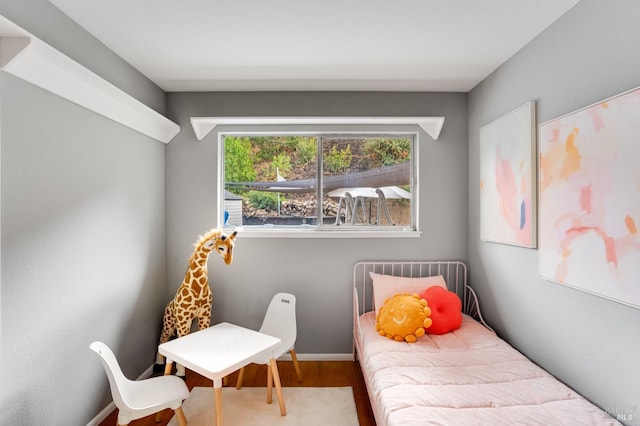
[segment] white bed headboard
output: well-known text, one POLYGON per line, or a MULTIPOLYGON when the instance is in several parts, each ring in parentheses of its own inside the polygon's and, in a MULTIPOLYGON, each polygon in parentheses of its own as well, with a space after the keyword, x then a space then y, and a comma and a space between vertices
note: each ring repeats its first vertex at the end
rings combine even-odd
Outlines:
POLYGON ((354 310, 354 320, 364 313, 375 309, 373 298, 372 282, 370 272, 381 274, 408 277, 425 277, 437 275, 443 275, 449 290, 455 292, 460 298, 462 302, 462 311, 480 322, 488 328, 491 329, 485 322, 481 314, 476 294, 468 284, 467 266, 462 261, 448 260, 441 261, 362 261, 355 264, 353 272, 354 310))

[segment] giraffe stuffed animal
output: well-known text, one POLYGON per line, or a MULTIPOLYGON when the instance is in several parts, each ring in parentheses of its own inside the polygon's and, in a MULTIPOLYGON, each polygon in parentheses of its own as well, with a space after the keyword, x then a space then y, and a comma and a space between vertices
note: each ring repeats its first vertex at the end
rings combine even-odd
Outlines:
MULTIPOLYGON (((227 236, 220 229, 212 229, 200 237, 195 244, 195 249, 190 259, 188 268, 184 278, 174 297, 165 308, 160 344, 167 342, 175 333, 179 337, 189 334, 194 319, 198 319, 198 329, 202 330, 210 326, 212 307, 212 293, 208 283, 207 265, 209 254, 214 251, 222 257, 226 265, 231 265, 233 258, 233 248, 237 230, 227 236)), ((177 364, 177 370, 176 375, 184 377, 185 373, 184 366, 177 364)), ((156 361, 156 367, 164 363, 164 357, 157 352, 156 361)))

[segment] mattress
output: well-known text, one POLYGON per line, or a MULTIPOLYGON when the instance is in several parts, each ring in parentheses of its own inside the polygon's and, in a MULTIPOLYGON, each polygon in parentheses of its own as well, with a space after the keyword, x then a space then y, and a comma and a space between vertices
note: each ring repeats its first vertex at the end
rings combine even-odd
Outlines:
POLYGON ((620 425, 617 421, 531 361, 472 318, 465 315, 460 329, 444 335, 427 335, 412 344, 397 342, 379 335, 375 330, 375 312, 368 312, 359 317, 355 330, 356 345, 361 366, 378 426, 441 425, 620 425))

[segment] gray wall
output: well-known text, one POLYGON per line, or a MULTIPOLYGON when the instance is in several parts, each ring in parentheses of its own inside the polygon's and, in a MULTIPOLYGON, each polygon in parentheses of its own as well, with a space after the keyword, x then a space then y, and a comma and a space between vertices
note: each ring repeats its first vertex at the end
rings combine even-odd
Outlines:
POLYGON ((172 297, 181 281, 196 237, 215 225, 217 220, 216 201, 218 151, 216 129, 201 141, 197 141, 189 123, 190 116, 232 116, 257 115, 276 116, 299 115, 321 116, 362 115, 366 116, 405 115, 409 116, 434 115, 447 117, 439 141, 434 141, 424 133, 420 134, 419 160, 421 209, 420 222, 423 233, 420 238, 328 239, 245 238, 239 233, 233 265, 226 267, 218 257, 209 260, 209 278, 213 293, 213 322, 230 321, 253 328, 259 328, 269 300, 278 290, 297 294, 299 319, 296 349, 299 354, 350 354, 352 347, 352 301, 351 272, 355 262, 366 259, 387 259, 466 258, 467 186, 467 137, 466 94, 372 93, 169 93, 167 109, 169 117, 182 126, 182 132, 167 146, 166 163, 167 185, 167 261, 168 297, 172 297))
MULTIPOLYGON (((0 425, 84 425, 111 402, 107 380, 99 359, 87 346, 94 340, 102 340, 113 348, 126 374, 135 379, 153 363, 160 327, 162 306, 165 302, 164 144, 156 141, 4 73, 0 73, 1 213, 1 266, 0 425)), ((45 1, 0 1, 0 11, 46 41, 124 87, 131 84, 134 95, 160 110, 164 110, 164 93, 84 32, 45 1)))
POLYGON ((553 374, 603 408, 632 410, 635 424, 640 421, 640 367, 639 310, 550 282, 538 278, 537 250, 527 249, 479 241, 479 148, 479 128, 530 100, 537 100, 538 124, 640 85, 640 25, 640 2, 633 0, 606 2, 595 0, 583 0, 475 88, 469 94, 469 256, 472 284, 477 288, 488 322, 513 345, 553 374))

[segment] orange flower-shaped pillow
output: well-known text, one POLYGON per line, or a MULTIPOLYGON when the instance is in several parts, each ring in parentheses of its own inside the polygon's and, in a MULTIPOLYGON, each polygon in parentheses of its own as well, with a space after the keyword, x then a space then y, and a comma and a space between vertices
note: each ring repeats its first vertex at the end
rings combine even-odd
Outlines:
POLYGON ((426 300, 420 298, 418 294, 398 294, 386 300, 379 312, 376 318, 376 329, 380 335, 399 341, 405 341, 409 343, 416 342, 417 338, 422 337, 425 333, 425 328, 431 326, 432 321, 429 317, 431 312, 426 300))
POLYGON ((461 312, 462 304, 460 299, 455 292, 449 291, 439 287, 430 287, 419 295, 426 300, 431 309, 431 313, 432 325, 425 331, 431 334, 441 335, 460 328, 462 323, 462 314, 461 312))

